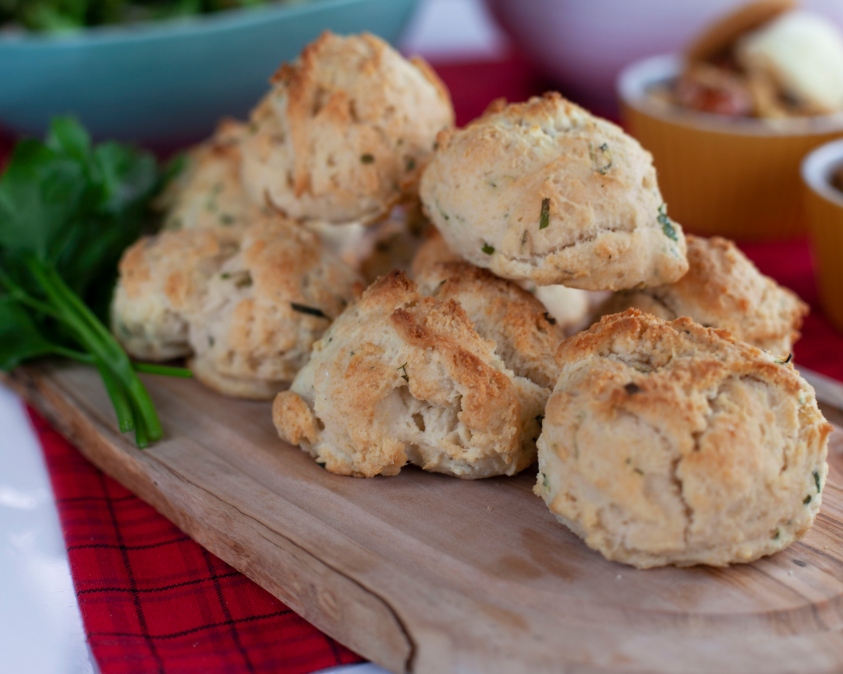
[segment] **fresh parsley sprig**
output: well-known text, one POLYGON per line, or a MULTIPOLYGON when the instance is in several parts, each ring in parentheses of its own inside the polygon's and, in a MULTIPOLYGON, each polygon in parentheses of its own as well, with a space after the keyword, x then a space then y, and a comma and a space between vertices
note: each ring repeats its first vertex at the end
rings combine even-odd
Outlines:
POLYGON ((19 141, 0 180, 0 370, 9 371, 25 361, 49 355, 62 356, 97 367, 114 407, 121 432, 135 430, 137 445, 143 448, 163 435, 155 407, 137 372, 189 376, 189 371, 179 368, 134 364, 103 323, 116 275, 116 265, 125 248, 138 238, 147 219, 147 206, 166 178, 153 155, 126 145, 108 142, 93 146, 87 132, 71 118, 56 118, 43 142, 31 139, 19 141))

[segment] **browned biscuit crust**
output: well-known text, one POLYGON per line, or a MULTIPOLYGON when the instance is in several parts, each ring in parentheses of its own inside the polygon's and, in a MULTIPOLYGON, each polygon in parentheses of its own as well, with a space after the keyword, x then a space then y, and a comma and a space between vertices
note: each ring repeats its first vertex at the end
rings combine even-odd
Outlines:
POLYGON ((514 283, 497 277, 487 270, 480 269, 464 261, 437 262, 419 271, 416 279, 422 293, 442 301, 452 299, 461 305, 480 336, 496 342, 496 352, 516 375, 527 378, 545 388, 550 389, 555 385, 559 371, 553 355, 566 335, 548 313, 543 304, 532 295, 514 283))
POLYGON ((535 460, 534 441, 539 432, 538 418, 549 391, 509 371, 495 352, 495 343, 481 338, 457 300, 424 297, 404 274, 396 271, 374 283, 358 302, 348 308, 315 346, 310 361, 299 373, 289 391, 280 393, 274 402, 273 419, 282 439, 298 444, 332 472, 354 476, 395 475, 407 461, 427 470, 468 478, 517 473, 535 460))
POLYGON ((307 360, 312 345, 359 292, 363 282, 353 270, 325 249, 316 235, 299 225, 277 218, 271 218, 248 227, 244 232, 240 249, 209 279, 202 303, 190 322, 190 343, 195 355, 192 361, 196 377, 208 386, 228 395, 259 399, 270 399, 290 382, 307 360))
POLYGON ((241 235, 238 231, 219 227, 200 231, 165 231, 153 237, 144 237, 126 250, 119 264, 119 277, 111 307, 111 326, 114 334, 130 355, 140 359, 161 361, 187 355, 192 351, 188 341, 188 321, 201 304, 209 280, 238 249, 241 235))
POLYGON ((640 567, 703 564, 719 566, 748 561, 779 551, 805 534, 818 512, 827 473, 827 440, 831 428, 818 409, 813 390, 788 362, 733 338, 725 331, 704 328, 685 317, 669 323, 633 309, 611 316, 565 342, 557 353, 563 373, 548 403, 539 448, 540 471, 536 491, 560 520, 606 557, 640 567))
POLYGON ((794 293, 778 285, 774 280, 761 274, 755 266, 737 247, 733 242, 719 237, 703 238, 689 235, 687 239, 689 272, 675 283, 651 288, 616 293, 597 309, 596 317, 619 312, 634 307, 669 321, 685 315, 704 326, 727 329, 735 338, 780 355, 788 355, 800 336, 799 329, 810 308, 794 293))
POLYGON ((338 223, 358 222, 367 224, 385 217, 394 204, 417 193, 418 180, 431 155, 437 132, 453 125, 453 111, 447 90, 432 70, 419 59, 406 60, 381 39, 367 33, 344 37, 327 32, 306 47, 295 62, 283 65, 272 79, 273 88, 252 114, 250 130, 244 141, 243 181, 255 201, 268 202, 290 218, 338 223))
POLYGON ((560 285, 587 290, 613 290, 656 285, 677 280, 687 269, 684 237, 680 225, 670 220, 657 183, 651 155, 617 126, 594 116, 553 92, 516 104, 491 106, 489 111, 463 129, 446 131, 439 135, 439 147, 422 178, 420 192, 425 211, 452 251, 472 263, 505 278, 545 285, 560 285))

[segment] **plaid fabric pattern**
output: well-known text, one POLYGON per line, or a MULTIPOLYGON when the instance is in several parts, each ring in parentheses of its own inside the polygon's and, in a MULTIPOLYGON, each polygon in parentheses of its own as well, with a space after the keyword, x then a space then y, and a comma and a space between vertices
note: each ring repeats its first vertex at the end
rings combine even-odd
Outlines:
POLYGON ((88 640, 103 674, 195 673, 212 674, 238 674, 242 672, 300 674, 332 666, 359 662, 361 658, 316 629, 267 592, 189 539, 156 511, 93 466, 31 409, 30 415, 41 442, 55 494, 76 591, 88 640))

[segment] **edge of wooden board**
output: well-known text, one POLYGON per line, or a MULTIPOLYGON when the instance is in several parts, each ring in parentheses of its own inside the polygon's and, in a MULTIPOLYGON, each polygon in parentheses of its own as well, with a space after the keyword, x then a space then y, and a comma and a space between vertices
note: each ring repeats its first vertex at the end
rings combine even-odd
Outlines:
POLYGON ((36 366, 17 368, 12 375, 0 374, 0 379, 35 407, 91 462, 152 506, 196 542, 261 586, 319 629, 364 657, 393 672, 400 673, 410 671, 415 645, 394 609, 381 597, 341 571, 327 564, 288 538, 252 519, 252 531, 245 533, 254 547, 247 550, 241 541, 222 536, 235 508, 154 460, 146 464, 156 471, 156 476, 147 475, 138 465, 135 456, 127 463, 125 455, 118 459, 116 445, 124 439, 105 424, 93 420, 71 402, 72 398, 36 366), (179 491, 201 490, 205 502, 210 495, 217 505, 211 515, 218 526, 209 527, 208 511, 190 513, 189 505, 181 511, 159 496, 159 489, 167 490, 167 483, 179 485, 179 491), (247 563, 251 552, 268 547, 273 548, 272 557, 278 560, 278 567, 270 572, 260 566, 247 563), (359 630, 362 622, 369 629, 359 630), (357 624, 357 629, 348 629, 351 624, 357 624))

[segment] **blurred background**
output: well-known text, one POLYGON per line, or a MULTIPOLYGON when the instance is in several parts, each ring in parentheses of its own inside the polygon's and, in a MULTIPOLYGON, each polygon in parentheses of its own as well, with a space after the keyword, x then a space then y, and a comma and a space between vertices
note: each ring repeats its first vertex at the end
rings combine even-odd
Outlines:
MULTIPOLYGON (((596 0, 308 0, 3 0, 0 4, 0 124, 7 132, 41 133, 54 113, 74 112, 97 136, 136 140, 148 144, 176 144, 204 137, 222 115, 244 116, 266 87, 266 81, 281 61, 292 58, 326 27, 340 33, 370 30, 411 53, 422 53, 434 63, 522 58, 546 78, 546 83, 603 115, 618 114, 614 83, 622 67, 645 56, 679 51, 702 26, 736 6, 742 0, 596 0)), ((843 25, 843 3, 838 0, 805 0, 803 5, 843 25)), ((482 82, 484 90, 495 91, 493 82, 482 82)), ((464 92, 454 88, 454 97, 459 103, 464 92)))

